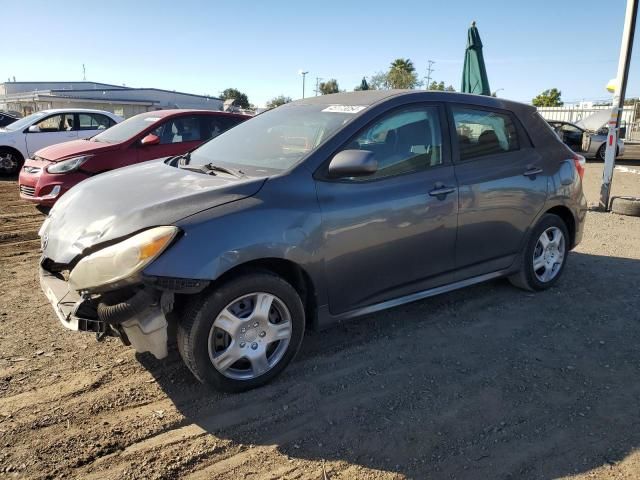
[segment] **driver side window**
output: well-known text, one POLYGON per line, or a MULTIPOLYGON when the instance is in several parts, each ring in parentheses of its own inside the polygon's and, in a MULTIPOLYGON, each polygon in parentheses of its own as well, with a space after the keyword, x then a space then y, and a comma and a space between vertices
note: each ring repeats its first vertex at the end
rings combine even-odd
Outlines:
POLYGON ((71 131, 75 129, 74 122, 74 116, 71 112, 67 114, 60 114, 51 116, 46 118, 35 124, 38 128, 40 132, 52 132, 71 131))
POLYGON ((342 150, 355 149, 373 151, 379 168, 374 174, 364 177, 352 178, 353 181, 364 181, 421 171, 442 164, 442 141, 438 111, 437 107, 423 107, 402 110, 386 115, 359 134, 346 145, 342 150))
POLYGON ((158 127, 152 132, 160 138, 160 144, 167 144, 180 143, 194 141, 198 141, 202 139, 200 128, 200 122, 198 117, 194 116, 184 116, 171 119, 158 127))

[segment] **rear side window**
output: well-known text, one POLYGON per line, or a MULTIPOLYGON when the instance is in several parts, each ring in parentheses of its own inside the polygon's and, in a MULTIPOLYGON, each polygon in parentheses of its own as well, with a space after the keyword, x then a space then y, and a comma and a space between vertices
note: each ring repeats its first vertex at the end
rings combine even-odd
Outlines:
POLYGON ((352 178, 351 181, 364 181, 421 171, 442 164, 442 143, 438 111, 436 107, 425 107, 398 111, 387 115, 376 121, 345 146, 342 150, 353 149, 368 150, 374 152, 378 165, 378 171, 372 175, 364 177, 352 178))
POLYGON ((518 150, 519 146, 516 127, 510 114, 470 108, 453 107, 453 115, 457 134, 460 156, 460 160, 466 160, 518 150))
POLYGON ((79 130, 102 130, 108 128, 114 124, 113 120, 105 115, 100 114, 86 113, 81 113, 78 115, 79 123, 79 130))
POLYGON ((227 130, 242 122, 245 119, 236 117, 207 115, 202 117, 202 139, 205 141, 216 137, 227 130))

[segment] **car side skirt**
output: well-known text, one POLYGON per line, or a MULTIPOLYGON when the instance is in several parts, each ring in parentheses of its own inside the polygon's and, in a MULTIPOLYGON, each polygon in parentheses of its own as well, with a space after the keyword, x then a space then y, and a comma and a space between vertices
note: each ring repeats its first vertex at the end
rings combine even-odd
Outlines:
POLYGON ((327 305, 318 308, 315 329, 320 330, 327 328, 337 323, 402 305, 470 286, 480 283, 509 275, 515 273, 516 269, 513 264, 510 268, 483 274, 463 280, 414 293, 382 302, 335 315, 331 314, 327 305))

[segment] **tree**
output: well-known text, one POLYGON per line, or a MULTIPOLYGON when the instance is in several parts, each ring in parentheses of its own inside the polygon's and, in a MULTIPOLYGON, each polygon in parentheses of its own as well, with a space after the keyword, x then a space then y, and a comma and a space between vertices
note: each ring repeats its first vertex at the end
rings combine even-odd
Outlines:
POLYGON ((223 100, 233 99, 235 100, 234 104, 239 107, 245 109, 250 108, 250 103, 248 99, 247 95, 234 88, 228 88, 222 91, 220 95, 223 100))
POLYGON ((386 76, 387 77, 386 81, 388 88, 401 89, 411 89, 415 88, 421 84, 415 71, 415 67, 410 59, 406 59, 398 58, 391 63, 390 68, 386 76))
POLYGON ((450 85, 448 86, 444 89, 444 90, 448 92, 456 92, 455 88, 451 85, 450 85))
MULTIPOLYGON (((445 85, 443 81, 439 82, 433 81, 429 86, 428 90, 443 91, 445 91, 445 85)), ((453 88, 451 86, 447 88, 453 88)), ((446 90, 449 91, 451 90, 446 90)))
POLYGON ((384 72, 378 72, 370 77, 369 85, 370 89, 378 90, 382 89, 386 89, 390 88, 388 81, 388 74, 384 72))
POLYGON ((281 105, 288 103, 292 101, 291 97, 285 97, 284 95, 280 95, 276 97, 267 102, 267 108, 275 108, 281 105))
POLYGON ((319 90, 322 95, 337 93, 339 92, 339 88, 338 83, 336 79, 331 79, 325 82, 320 82, 319 86, 319 90))
POLYGON ((366 80, 366 77, 363 77, 362 80, 361 84, 355 87, 354 90, 355 91, 365 91, 370 89, 370 87, 366 80))
POLYGON ((552 88, 544 91, 536 97, 532 99, 532 104, 537 107, 549 107, 562 106, 561 93, 557 88, 552 88))
POLYGON ((396 69, 403 70, 407 72, 411 73, 415 72, 415 68, 411 60, 409 59, 398 58, 392 62, 390 66, 390 70, 396 69))

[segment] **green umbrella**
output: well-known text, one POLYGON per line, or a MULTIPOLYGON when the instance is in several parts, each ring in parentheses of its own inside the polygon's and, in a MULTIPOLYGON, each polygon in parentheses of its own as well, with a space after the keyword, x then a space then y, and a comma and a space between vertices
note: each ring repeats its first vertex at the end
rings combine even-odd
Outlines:
POLYGON ((475 20, 468 31, 468 40, 466 49, 462 80, 461 92, 465 93, 480 94, 490 96, 491 94, 482 51, 482 44, 475 20))

